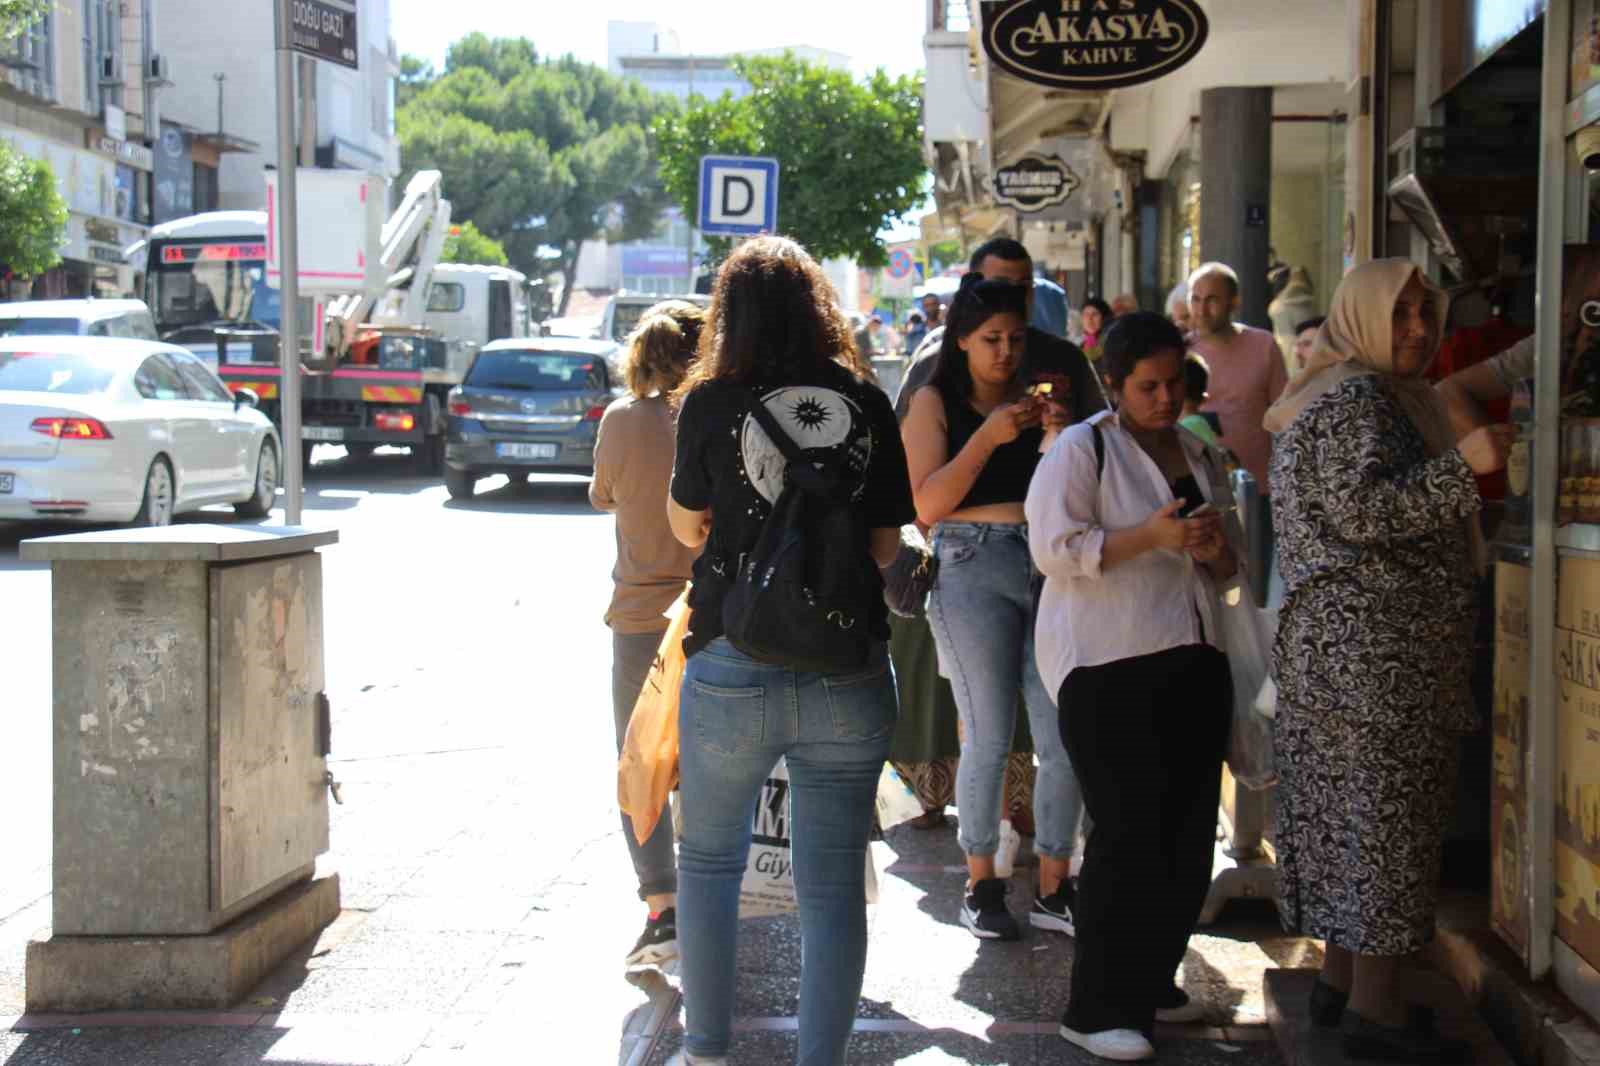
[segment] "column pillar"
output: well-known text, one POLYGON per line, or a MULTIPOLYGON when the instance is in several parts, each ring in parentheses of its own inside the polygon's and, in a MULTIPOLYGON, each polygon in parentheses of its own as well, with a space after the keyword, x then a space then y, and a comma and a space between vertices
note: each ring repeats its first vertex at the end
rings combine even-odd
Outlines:
POLYGON ((1205 89, 1201 95, 1201 260, 1223 262, 1235 270, 1240 280, 1239 322, 1270 329, 1266 272, 1269 261, 1270 229, 1272 110, 1272 87, 1229 88, 1205 89))

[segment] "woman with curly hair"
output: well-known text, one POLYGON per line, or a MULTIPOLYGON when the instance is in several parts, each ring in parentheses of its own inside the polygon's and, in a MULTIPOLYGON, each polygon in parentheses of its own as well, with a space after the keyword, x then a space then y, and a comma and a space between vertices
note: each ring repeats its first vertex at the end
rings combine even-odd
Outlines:
POLYGON ((673 531, 686 546, 705 549, 695 567, 680 714, 680 773, 684 830, 679 855, 682 980, 687 1014, 684 1063, 725 1063, 729 1049, 735 990, 739 895, 751 841, 755 802, 777 758, 786 757, 791 785, 791 840, 802 939, 798 1061, 811 1066, 843 1064, 866 958, 865 857, 879 778, 897 717, 895 689, 887 652, 888 621, 881 595, 864 622, 873 641, 865 667, 847 674, 826 674, 756 661, 724 637, 721 606, 741 557, 753 548, 784 486, 786 463, 753 411, 760 403, 798 447, 841 472, 861 521, 860 544, 827 546, 887 566, 897 556, 901 527, 916 516, 898 429, 886 395, 868 381, 833 290, 812 257, 791 240, 766 236, 746 242, 724 263, 714 286, 700 357, 684 384, 668 515, 673 531))
MULTIPOLYGON (((678 542, 663 525, 675 436, 674 417, 669 401, 693 361, 704 318, 703 309, 686 301, 666 301, 651 308, 629 338, 623 372, 629 394, 613 402, 602 415, 595 447, 595 469, 588 496, 595 508, 615 514, 617 551, 613 595, 605 620, 613 633, 612 695, 619 753, 633 710, 669 622, 664 615, 686 584, 696 553, 678 542)), ((637 842, 630 817, 622 815, 623 829, 641 894, 649 910, 646 927, 626 959, 627 966, 660 964, 677 956, 675 925, 676 874, 670 819, 662 819, 646 842, 637 842)))

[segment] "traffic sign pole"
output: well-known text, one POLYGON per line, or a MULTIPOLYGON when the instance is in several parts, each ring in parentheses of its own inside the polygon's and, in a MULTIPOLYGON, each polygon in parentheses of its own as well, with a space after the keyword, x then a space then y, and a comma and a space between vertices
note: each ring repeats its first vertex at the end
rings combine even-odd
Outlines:
POLYGON ((302 519, 303 481, 301 426, 301 393, 297 226, 297 140, 295 134, 295 55, 291 20, 293 0, 276 0, 277 12, 276 68, 277 78, 278 203, 277 207, 280 291, 280 420, 283 448, 283 479, 286 495, 286 524, 299 525, 302 519))

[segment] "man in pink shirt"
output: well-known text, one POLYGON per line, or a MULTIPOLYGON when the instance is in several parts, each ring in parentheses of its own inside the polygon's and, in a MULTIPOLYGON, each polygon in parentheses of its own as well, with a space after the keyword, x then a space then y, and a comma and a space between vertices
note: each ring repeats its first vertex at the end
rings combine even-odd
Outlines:
POLYGON ((1202 356, 1210 368, 1209 397, 1202 410, 1217 413, 1221 423, 1221 441, 1253 475, 1263 496, 1268 493, 1268 470, 1271 452, 1271 436, 1261 425, 1266 410, 1279 397, 1288 382, 1284 358, 1271 332, 1235 323, 1232 319, 1239 305, 1239 287, 1236 273, 1224 264, 1212 262, 1199 266, 1188 278, 1188 299, 1193 333, 1189 339, 1190 348, 1202 356))

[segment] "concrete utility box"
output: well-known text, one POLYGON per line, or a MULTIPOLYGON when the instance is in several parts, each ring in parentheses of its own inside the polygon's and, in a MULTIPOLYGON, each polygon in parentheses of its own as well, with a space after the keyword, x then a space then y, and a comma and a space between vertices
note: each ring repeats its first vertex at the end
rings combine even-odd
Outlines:
MULTIPOLYGON (((288 528, 185 525, 44 538, 22 543, 22 558, 53 563, 53 944, 77 938, 205 937, 314 874, 315 858, 328 849, 327 755, 329 732, 324 685, 321 558, 314 549, 337 542, 337 533, 288 528)), ((35 966, 29 965, 29 1009, 35 1009, 35 966)))

